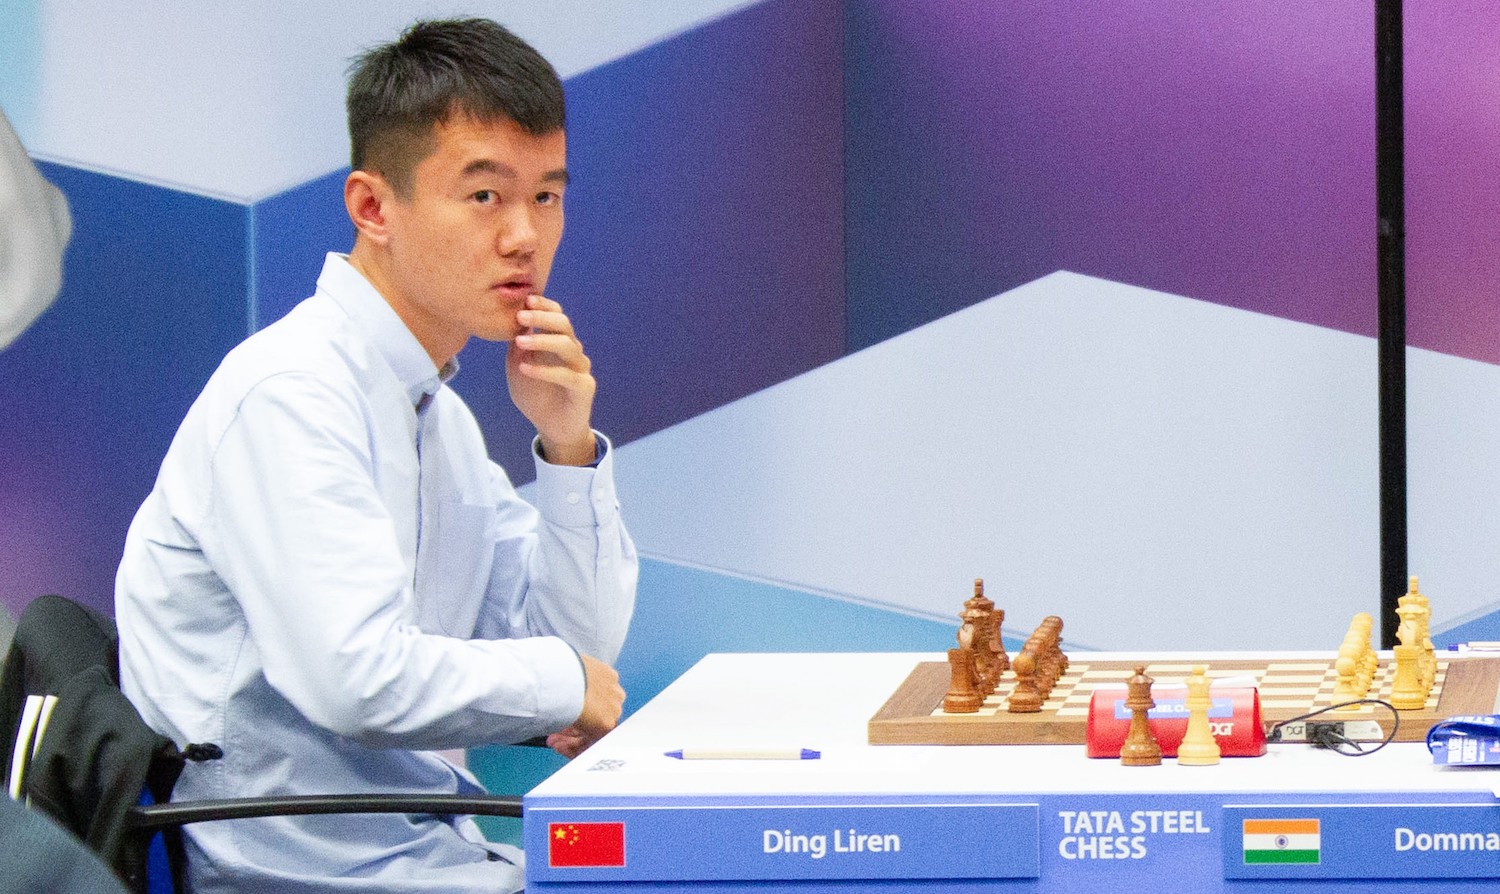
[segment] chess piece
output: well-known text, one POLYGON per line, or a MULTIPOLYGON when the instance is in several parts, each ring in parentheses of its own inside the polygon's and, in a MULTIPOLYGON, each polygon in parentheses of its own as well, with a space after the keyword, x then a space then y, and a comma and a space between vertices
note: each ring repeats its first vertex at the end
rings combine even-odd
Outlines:
POLYGON ((1007 702, 1007 712, 1012 713, 1039 713, 1045 700, 1038 688, 1036 672, 1037 664, 1035 653, 1024 647, 1012 662, 1012 668, 1015 673, 1016 681, 1007 702))
POLYGON ((988 646, 989 622, 988 613, 978 607, 967 607, 959 614, 962 621, 959 636, 960 646, 970 653, 975 669, 976 682, 980 691, 987 694, 993 691, 999 675, 995 672, 993 651, 988 646))
POLYGON ((1401 619, 1397 633, 1400 644, 1393 649, 1395 660, 1395 671, 1389 702, 1399 710, 1415 710, 1424 707, 1435 678, 1435 656, 1432 663, 1433 674, 1429 675, 1424 645, 1429 638, 1423 628, 1424 609, 1417 600, 1398 605, 1397 612, 1401 619))
POLYGON ((990 615, 990 634, 988 642, 994 656, 995 673, 997 681, 1010 667, 1010 659, 1005 650, 1002 635, 1002 627, 1005 614, 1004 610, 997 607, 990 615))
MULTIPOLYGON (((1044 644, 1039 631, 1033 633, 1022 647, 1022 654, 1029 655, 1028 674, 1030 685, 1035 689, 1040 701, 1044 702, 1050 693, 1050 684, 1044 644)), ((1019 678, 1020 672, 1017 668, 1016 672, 1019 678)))
POLYGON ((1390 695, 1387 701, 1398 710, 1418 710, 1425 706, 1427 694, 1421 686, 1420 669, 1420 648, 1414 645, 1398 644, 1393 649, 1396 667, 1390 695))
POLYGON ((1038 643, 1038 665, 1039 689, 1045 697, 1050 696, 1052 690, 1065 669, 1065 660, 1060 648, 1062 621, 1058 616, 1047 616, 1037 629, 1038 643))
MULTIPOLYGON (((1040 702, 1045 702, 1066 666, 1066 659, 1059 648, 1062 620, 1055 616, 1047 616, 1023 645, 1022 654, 1030 654, 1030 683, 1023 704, 1030 704, 1031 695, 1030 687, 1034 687, 1038 701, 1036 709, 1027 708, 1017 712, 1040 711, 1040 702)), ((1020 672, 1017 668, 1018 680, 1020 672)))
POLYGON ((1358 672, 1359 668, 1357 659, 1347 654, 1342 647, 1334 665, 1337 675, 1332 700, 1336 711, 1350 711, 1358 709, 1357 701, 1361 698, 1357 691, 1358 672))
POLYGON ((1053 631, 1051 643, 1058 669, 1059 676, 1066 672, 1069 666, 1069 659, 1062 649, 1062 639, 1063 622, 1061 618, 1056 616, 1050 616, 1045 620, 1052 625, 1053 631))
POLYGON ((973 588, 973 594, 970 599, 965 602, 965 609, 978 609, 986 613, 992 612, 995 607, 994 602, 984 595, 984 584, 982 578, 975 578, 973 588))
POLYGON ((1182 766, 1205 766, 1219 763, 1221 754, 1219 746, 1212 733, 1208 715, 1212 704, 1209 681, 1202 666, 1197 666, 1188 678, 1186 703, 1188 718, 1186 733, 1178 749, 1178 764, 1182 766))
POLYGON ((1133 676, 1127 682, 1128 692, 1125 705, 1132 713, 1131 725, 1121 749, 1120 759, 1123 766, 1154 766, 1162 764, 1161 749, 1148 723, 1148 711, 1156 705, 1150 691, 1154 679, 1145 674, 1145 666, 1137 665, 1133 676))
POLYGON ((943 700, 943 710, 948 713, 977 713, 983 703, 984 697, 979 690, 971 652, 962 648, 949 649, 948 655, 950 666, 950 687, 943 700))
POLYGON ((1413 604, 1425 610, 1430 611, 1430 600, 1419 590, 1419 580, 1417 576, 1409 576, 1409 590, 1398 599, 1398 606, 1413 604))
POLYGON ((1437 666, 1437 660, 1430 636, 1430 621, 1431 611, 1430 600, 1420 591, 1418 576, 1409 576, 1409 591, 1398 599, 1398 614, 1402 615, 1403 623, 1409 619, 1415 629, 1412 644, 1418 647, 1418 677, 1423 692, 1430 692, 1435 682, 1437 666), (1408 613, 1402 614, 1402 609, 1409 609, 1408 613))
POLYGON ((1362 698, 1368 696, 1379 668, 1379 656, 1373 645, 1373 616, 1363 611, 1355 616, 1360 628, 1359 638, 1363 641, 1364 647, 1361 652, 1357 674, 1357 689, 1362 698))
POLYGON ((1361 612, 1354 616, 1340 648, 1335 664, 1337 678, 1332 700, 1333 704, 1343 706, 1335 709, 1341 711, 1358 711, 1360 706, 1354 703, 1366 697, 1372 677, 1367 672, 1366 654, 1373 650, 1369 640, 1374 620, 1370 614, 1361 612))
MULTIPOLYGON (((1421 656, 1421 647, 1404 641, 1393 648, 1395 663, 1395 672, 1390 695, 1387 700, 1396 710, 1417 710, 1425 706, 1427 693, 1422 685, 1420 664, 1421 656)), ((1404 623, 1398 630, 1398 634, 1405 632, 1414 637, 1415 631, 1404 623)))
POLYGON ((1004 669, 998 659, 1002 650, 993 642, 999 636, 999 626, 994 617, 995 607, 993 601, 984 596, 983 579, 975 579, 973 596, 964 603, 964 607, 959 616, 964 623, 972 628, 972 647, 979 688, 981 692, 987 695, 995 691, 1004 669))
POLYGON ((1422 631, 1421 650, 1419 654, 1419 676, 1424 694, 1430 695, 1435 685, 1438 668, 1438 660, 1428 627, 1429 619, 1424 617, 1422 624, 1422 631))
POLYGON ((966 601, 961 618, 972 617, 976 626, 975 644, 976 652, 976 665, 979 669, 982 690, 988 693, 993 693, 1002 675, 1009 668, 1009 659, 1005 652, 1001 638, 1001 626, 1004 615, 1003 610, 997 609, 994 602, 985 596, 983 579, 975 578, 972 598, 966 601))

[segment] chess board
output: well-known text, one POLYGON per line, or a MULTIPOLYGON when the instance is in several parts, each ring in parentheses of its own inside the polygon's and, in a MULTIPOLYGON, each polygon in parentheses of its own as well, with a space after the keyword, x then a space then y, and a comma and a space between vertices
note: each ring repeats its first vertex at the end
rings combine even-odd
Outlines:
MULTIPOLYGON (((976 714, 947 714, 941 706, 951 678, 948 662, 921 662, 869 722, 868 739, 872 745, 1084 744, 1090 695, 1101 685, 1125 683, 1138 662, 1089 660, 1086 654, 1071 655, 1068 671, 1056 684, 1039 714, 1009 714, 1005 700, 1015 679, 1009 673, 976 714)), ((1255 678, 1266 726, 1331 705, 1337 677, 1332 654, 1326 659, 1249 660, 1159 661, 1147 664, 1147 672, 1160 683, 1184 682, 1194 666, 1204 666, 1210 678, 1255 678)), ((1497 691, 1500 687, 1500 658, 1470 658, 1451 660, 1440 657, 1434 688, 1424 708, 1401 712, 1397 741, 1422 741, 1435 722, 1458 714, 1496 714, 1497 691)), ((1374 719, 1386 727, 1391 712, 1382 707, 1364 704, 1355 709, 1329 713, 1324 719, 1374 719)), ((1367 697, 1388 698, 1395 663, 1384 657, 1367 697)))

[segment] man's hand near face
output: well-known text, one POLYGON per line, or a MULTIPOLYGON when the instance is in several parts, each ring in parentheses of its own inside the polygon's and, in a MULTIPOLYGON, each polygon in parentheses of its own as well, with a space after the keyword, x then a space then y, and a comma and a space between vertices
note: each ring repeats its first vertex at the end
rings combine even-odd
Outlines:
POLYGON ((590 421, 596 383, 591 373, 591 363, 560 304, 543 296, 533 295, 527 299, 525 308, 517 313, 518 324, 528 329, 515 337, 507 352, 506 367, 510 396, 515 405, 538 430, 545 460, 556 465, 589 465, 595 461, 597 448, 590 421))

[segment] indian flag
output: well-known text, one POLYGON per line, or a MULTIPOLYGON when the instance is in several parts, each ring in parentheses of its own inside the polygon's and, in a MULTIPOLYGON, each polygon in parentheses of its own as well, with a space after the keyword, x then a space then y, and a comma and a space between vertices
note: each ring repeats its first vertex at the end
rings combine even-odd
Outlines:
POLYGON ((1321 849, 1320 821, 1316 819, 1244 819, 1242 825, 1244 864, 1319 864, 1321 849))

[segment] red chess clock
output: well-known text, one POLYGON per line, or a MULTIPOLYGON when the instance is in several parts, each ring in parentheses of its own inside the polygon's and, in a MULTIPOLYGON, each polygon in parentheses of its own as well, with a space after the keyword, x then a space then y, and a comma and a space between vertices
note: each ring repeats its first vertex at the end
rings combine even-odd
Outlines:
MULTIPOLYGON (((1210 690, 1212 705, 1209 712, 1210 727, 1223 757, 1262 756, 1267 751, 1258 690, 1253 687, 1215 687, 1210 690)), ((1087 725, 1087 755, 1092 758, 1118 758, 1130 727, 1132 713, 1125 705, 1127 689, 1095 689, 1091 695, 1087 725)), ((1152 692, 1157 705, 1148 712, 1148 723, 1165 757, 1174 757, 1187 729, 1186 687, 1158 687, 1152 692)))

